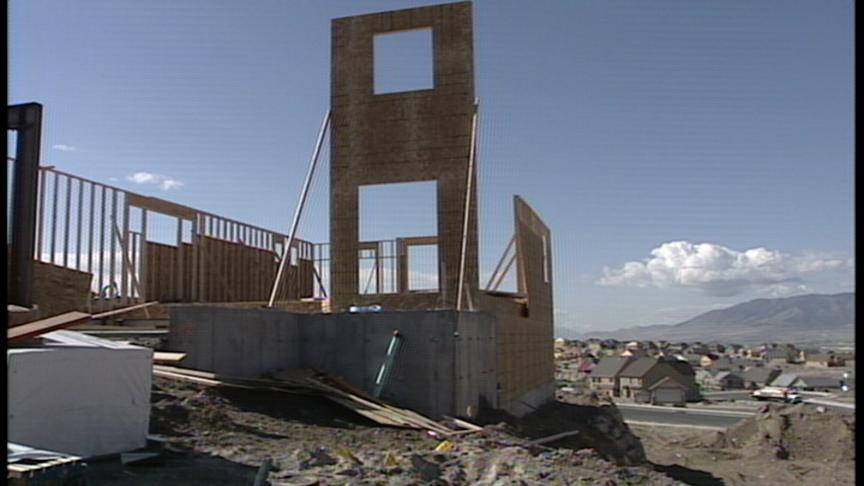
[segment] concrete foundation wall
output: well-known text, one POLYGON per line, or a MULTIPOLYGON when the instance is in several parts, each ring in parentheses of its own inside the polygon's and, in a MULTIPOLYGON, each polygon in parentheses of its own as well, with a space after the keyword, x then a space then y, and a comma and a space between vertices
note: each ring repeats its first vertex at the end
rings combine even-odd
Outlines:
POLYGON ((183 366, 231 376, 255 377, 279 369, 310 368, 341 377, 349 383, 370 393, 374 390, 376 377, 395 329, 400 332, 402 345, 382 398, 434 417, 445 415, 472 416, 483 403, 497 407, 496 324, 494 316, 484 312, 416 311, 346 314, 299 314, 276 310, 189 306, 172 308, 169 341, 170 349, 187 353, 183 366))

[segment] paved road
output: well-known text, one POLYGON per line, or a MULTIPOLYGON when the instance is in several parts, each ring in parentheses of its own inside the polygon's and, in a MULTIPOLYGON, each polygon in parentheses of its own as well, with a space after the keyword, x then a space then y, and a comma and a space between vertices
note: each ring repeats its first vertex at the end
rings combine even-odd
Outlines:
MULTIPOLYGON (((842 414, 855 414, 855 403, 841 402, 834 399, 830 393, 801 391, 799 393, 804 402, 816 406, 820 405, 842 414)), ((755 403, 762 403, 752 399, 749 391, 733 390, 735 391, 709 392, 703 393, 703 396, 708 399, 719 402, 736 400, 745 401, 752 401, 755 403)))
POLYGON ((629 423, 645 423, 681 426, 698 428, 702 427, 716 429, 727 428, 734 425, 741 420, 752 415, 754 412, 742 411, 714 410, 707 410, 672 407, 648 406, 618 403, 617 405, 625 419, 629 423))
MULTIPOLYGON (((705 398, 716 401, 739 400, 752 400, 751 391, 743 390, 733 390, 729 391, 709 392, 703 392, 702 394, 705 398)), ((798 391, 802 398, 826 398, 830 399, 831 393, 819 392, 798 391)))

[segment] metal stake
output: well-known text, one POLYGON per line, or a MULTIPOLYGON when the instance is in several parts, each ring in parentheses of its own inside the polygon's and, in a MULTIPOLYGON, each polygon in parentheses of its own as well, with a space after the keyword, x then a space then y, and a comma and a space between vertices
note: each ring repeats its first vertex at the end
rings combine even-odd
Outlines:
POLYGON ((306 178, 294 216, 288 237, 283 247, 282 255, 276 277, 273 283, 267 306, 269 308, 273 307, 278 289, 285 267, 286 262, 290 257, 290 249, 293 243, 299 221, 317 163, 325 134, 329 125, 331 113, 328 110, 324 117, 317 142, 306 178))

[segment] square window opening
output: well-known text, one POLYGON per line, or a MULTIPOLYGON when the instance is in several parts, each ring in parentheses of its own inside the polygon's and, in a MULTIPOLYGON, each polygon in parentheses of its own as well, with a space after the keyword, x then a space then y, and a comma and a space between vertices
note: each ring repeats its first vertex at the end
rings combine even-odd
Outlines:
POLYGON ((430 89, 434 88, 433 40, 431 28, 409 30, 383 33, 375 35, 373 39, 373 53, 374 95, 430 89))

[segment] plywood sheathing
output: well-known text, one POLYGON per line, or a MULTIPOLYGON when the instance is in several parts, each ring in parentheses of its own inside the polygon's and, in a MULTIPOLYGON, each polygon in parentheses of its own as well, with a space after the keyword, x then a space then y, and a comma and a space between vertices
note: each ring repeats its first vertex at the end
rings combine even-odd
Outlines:
MULTIPOLYGON (((457 291, 474 97, 472 13, 470 1, 458 3, 335 19, 332 23, 331 94, 331 254, 332 310, 342 311, 352 304, 381 303, 381 296, 358 295, 358 189, 360 185, 428 181, 437 181, 437 213, 439 248, 440 293, 433 301, 434 308, 455 308, 457 291), (373 39, 376 34, 418 28, 432 28, 434 89, 374 95, 373 39)), ((465 277, 465 285, 472 291, 478 287, 476 193, 471 195, 465 277)), ((402 294, 399 299, 388 299, 395 308, 419 308, 427 305, 428 295, 402 294)))
POLYGON ((517 254, 517 277, 520 293, 526 296, 525 300, 483 293, 480 300, 481 309, 494 313, 497 319, 498 377, 501 401, 514 400, 554 380, 553 340, 554 326, 553 317, 551 232, 531 207, 518 196, 514 196, 514 211, 517 254))
MULTIPOLYGON (((198 240, 199 250, 196 255, 193 245, 185 243, 180 247, 151 242, 147 242, 147 254, 145 294, 149 299, 165 302, 180 302, 192 300, 193 271, 198 271, 198 302, 235 302, 266 301, 278 267, 274 252, 201 235, 198 240)), ((288 265, 282 279, 280 299, 296 300, 313 296, 313 285, 312 260, 298 258, 297 265, 288 265)))

